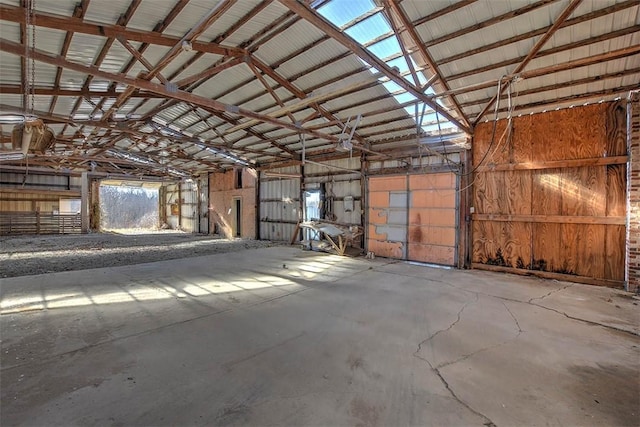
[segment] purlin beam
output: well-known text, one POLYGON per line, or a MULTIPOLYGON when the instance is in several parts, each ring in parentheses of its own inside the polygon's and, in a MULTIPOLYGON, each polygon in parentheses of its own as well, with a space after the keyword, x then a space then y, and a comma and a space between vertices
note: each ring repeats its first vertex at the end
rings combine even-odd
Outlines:
MULTIPOLYGON (((82 2, 76 5, 72 17, 82 19, 86 13, 90 0, 82 0, 82 2)), ((61 51, 61 56, 66 57, 73 37, 73 32, 67 30, 61 51)), ((60 84, 63 70, 61 67, 57 67, 55 79, 54 84, 54 88, 60 89, 60 84)), ((49 113, 53 114, 56 105, 58 100, 58 96, 54 95, 50 103, 49 109, 49 113)))
POLYGON ((365 49, 347 35, 343 33, 332 24, 314 10, 309 5, 301 3, 295 0, 278 0, 285 6, 322 31, 329 35, 341 44, 349 49, 356 55, 384 74, 394 82, 429 106, 434 109, 439 108, 440 114, 445 117, 452 123, 467 134, 471 134, 471 129, 455 117, 446 111, 442 111, 441 107, 436 107, 436 103, 420 90, 397 73, 383 61, 365 49))
MULTIPOLYGON (((162 85, 144 80, 104 71, 94 66, 87 66, 71 62, 59 56, 37 50, 31 54, 38 61, 80 72, 142 89, 176 99, 208 109, 220 112, 226 112, 276 125, 285 128, 308 134, 325 140, 337 142, 337 138, 330 135, 309 130, 284 121, 278 120, 263 114, 258 113, 236 106, 230 105, 211 99, 180 90, 172 92, 162 85)), ((24 55, 24 45, 0 38, 0 50, 17 55, 24 55)))
MULTIPOLYGON (((102 23, 93 23, 77 18, 41 12, 36 12, 34 16, 37 26, 60 30, 110 38, 114 38, 120 35, 128 40, 132 41, 172 47, 181 40, 179 38, 165 35, 155 32, 137 30, 116 25, 109 25, 102 23)), ((199 42, 195 41, 191 43, 193 50, 225 56, 242 56, 246 54, 245 49, 229 46, 225 46, 211 42, 199 42)), ((21 7, 0 5, 0 15, 2 20, 19 23, 25 23, 25 10, 21 7)))
MULTIPOLYGON (((212 8, 206 15, 201 18, 199 22, 190 29, 182 38, 177 41, 165 55, 159 60, 157 64, 147 71, 141 78, 149 80, 159 75, 163 69, 167 67, 179 54, 182 50, 183 43, 189 43, 191 44, 232 6, 237 0, 225 0, 212 8)), ((116 101, 103 116, 103 120, 107 119, 119 109, 129 98, 135 89, 128 87, 116 100, 116 101)), ((161 81, 167 80, 161 77, 161 81)))
MULTIPOLYGON (((550 28, 547 31, 535 44, 531 49, 523 61, 510 73, 516 75, 524 70, 524 69, 553 35, 575 10, 583 0, 572 0, 561 13, 550 28)), ((508 80, 505 84, 502 85, 500 91, 490 100, 476 117, 474 121, 474 126, 478 123, 487 112, 510 85, 512 80, 508 80)))
MULTIPOLYGON (((451 90, 447 81, 442 75, 437 64, 424 46, 424 44, 406 13, 397 0, 384 0, 385 5, 390 9, 390 19, 393 20, 394 16, 398 18, 404 30, 408 35, 412 42, 415 46, 420 56, 433 73, 433 80, 429 79, 432 83, 436 79, 440 81, 445 90, 451 90)), ((448 96, 456 111, 463 121, 465 125, 469 126, 468 120, 458 102, 454 96, 448 96)), ((402 43, 401 34, 398 34, 399 42, 402 43)), ((426 90, 430 85, 421 89, 426 90)))

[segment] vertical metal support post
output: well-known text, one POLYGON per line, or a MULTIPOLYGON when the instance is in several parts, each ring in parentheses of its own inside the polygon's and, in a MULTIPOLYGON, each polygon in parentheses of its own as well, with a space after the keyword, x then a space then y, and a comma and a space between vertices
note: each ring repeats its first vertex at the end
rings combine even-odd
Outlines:
POLYGON ((369 235, 368 224, 368 171, 369 165, 364 150, 361 154, 361 174, 360 178, 361 196, 361 200, 360 204, 361 210, 361 222, 364 232, 362 238, 361 246, 366 254, 368 250, 367 244, 369 235))
POLYGON ((88 233, 90 228, 89 205, 89 180, 87 171, 83 171, 81 175, 81 233, 88 233))
POLYGON ((182 188, 182 182, 178 182, 177 184, 178 190, 178 229, 182 230, 182 203, 183 205, 182 196, 182 191, 181 186, 182 188))
POLYGON ((261 216, 260 187, 261 185, 261 178, 260 180, 261 172, 258 170, 256 170, 255 187, 255 207, 256 205, 255 212, 255 240, 261 240, 261 232, 260 228, 261 224, 260 220, 261 216))

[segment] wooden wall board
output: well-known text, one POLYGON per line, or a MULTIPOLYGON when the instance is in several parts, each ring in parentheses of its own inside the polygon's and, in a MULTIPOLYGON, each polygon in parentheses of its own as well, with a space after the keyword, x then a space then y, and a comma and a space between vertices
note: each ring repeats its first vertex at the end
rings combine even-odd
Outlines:
POLYGON ((629 156, 623 155, 621 156, 607 157, 553 161, 532 162, 520 163, 499 164, 483 165, 476 170, 479 172, 513 170, 544 170, 556 168, 571 168, 585 166, 601 166, 621 164, 626 164, 629 156))
POLYGON ((575 274, 581 276, 600 278, 604 278, 605 240, 605 225, 571 224, 561 224, 562 233, 561 242, 565 253, 564 257, 567 261, 567 265, 569 270, 568 274, 575 274))
POLYGON ((531 241, 532 225, 528 223, 502 222, 480 221, 473 221, 473 235, 474 239, 472 261, 476 263, 499 265, 516 268, 525 268, 530 264, 531 254, 531 241))
POLYGON ((606 112, 607 104, 596 104, 579 108, 567 109, 540 114, 533 116, 533 123, 532 132, 534 136, 532 147, 533 161, 550 161, 589 158, 602 157, 606 148, 606 112))
POLYGON ((532 171, 532 214, 537 215, 560 215, 562 211, 562 202, 561 179, 562 169, 551 169, 547 170, 538 170, 532 171))
POLYGON ((513 268, 476 263, 472 263, 471 267, 477 269, 515 274, 527 276, 532 275, 539 277, 556 280, 600 286, 622 289, 624 288, 624 282, 615 280, 597 279, 589 277, 573 275, 568 275, 550 272, 525 270, 513 268))
POLYGON ((606 157, 616 156, 625 155, 627 151, 626 134, 626 110, 625 105, 621 102, 610 103, 607 109, 606 120, 606 157))
POLYGON ((562 207, 561 214, 572 216, 604 216, 606 211, 606 166, 592 167, 570 168, 564 170, 561 174, 560 189, 562 196, 562 207))
POLYGON ((606 168, 607 177, 606 192, 606 216, 624 216, 626 213, 626 176, 627 172, 626 165, 611 165, 606 168))
POLYGON ((562 245, 562 224, 552 223, 540 223, 532 225, 531 264, 527 269, 536 270, 557 272, 568 267, 564 264, 570 262, 566 259, 571 256, 562 245))
POLYGON ((517 222, 542 223, 579 224, 622 225, 626 224, 626 216, 579 216, 557 215, 513 215, 491 214, 481 214, 475 213, 470 216, 475 221, 517 222))
POLYGON ((507 120, 501 120, 496 123, 495 140, 494 144, 491 144, 493 132, 493 122, 485 122, 478 125, 474 131, 473 142, 473 148, 474 152, 473 161, 474 166, 478 165, 485 157, 484 163, 509 163, 509 151, 500 149, 496 150, 496 146, 500 143, 504 144, 504 140, 500 142, 500 137, 504 134, 507 124, 507 120))
MULTIPOLYGON (((513 119, 513 136, 508 145, 508 160, 501 151, 499 159, 503 162, 485 163, 474 176, 474 202, 475 212, 472 216, 473 244, 472 258, 474 265, 487 264, 491 267, 541 270, 550 274, 596 281, 600 284, 621 284, 624 279, 624 253, 626 205, 626 144, 625 139, 626 119, 624 107, 621 103, 604 103, 521 117, 513 119)), ((490 143, 491 122, 477 125, 474 140, 473 155, 476 166, 490 143)))
POLYGON ((474 184, 475 188, 475 208, 478 213, 521 214, 531 214, 531 200, 532 194, 531 171, 500 171, 496 172, 488 172, 478 173, 474 184))
POLYGON ((533 129, 534 125, 534 120, 532 116, 528 116, 515 119, 513 120, 512 138, 509 145, 510 151, 510 163, 531 163, 533 158, 533 141, 536 136, 533 129))
POLYGON ((626 231, 625 226, 621 225, 616 226, 607 226, 606 230, 605 253, 605 271, 604 275, 605 279, 620 281, 624 281, 625 277, 624 265, 625 259, 625 245, 626 231))

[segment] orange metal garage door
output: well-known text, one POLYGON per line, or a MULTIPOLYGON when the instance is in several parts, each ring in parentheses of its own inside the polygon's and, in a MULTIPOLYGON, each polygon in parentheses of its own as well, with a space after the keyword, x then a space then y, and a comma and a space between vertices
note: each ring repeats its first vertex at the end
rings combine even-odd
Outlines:
POLYGON ((370 177, 368 182, 369 198, 367 248, 378 256, 455 266, 456 254, 457 197, 456 186, 456 176, 451 173, 438 173, 406 176, 370 177))

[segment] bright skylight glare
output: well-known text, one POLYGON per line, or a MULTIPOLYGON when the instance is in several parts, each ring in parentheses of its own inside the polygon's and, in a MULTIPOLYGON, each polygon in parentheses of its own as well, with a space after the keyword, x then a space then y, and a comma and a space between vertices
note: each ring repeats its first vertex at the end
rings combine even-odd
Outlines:
POLYGON ((369 42, 383 34, 390 32, 392 30, 383 15, 379 12, 367 18, 351 27, 346 29, 344 32, 361 44, 369 42))
MULTIPOLYGON (((372 45, 367 48, 373 54, 382 59, 394 57, 402 51, 396 37, 391 37, 383 40, 372 45)), ((402 56, 397 59, 402 59, 406 64, 406 60, 402 56)))
MULTIPOLYGON (((371 42, 393 31, 390 24, 382 10, 378 11, 377 5, 372 0, 330 0, 317 9, 321 15, 340 28, 361 17, 362 19, 342 30, 361 45, 368 45, 367 50, 378 58, 384 61, 391 67, 396 67, 406 80, 412 84, 415 82, 406 59, 403 55, 398 39, 395 35, 385 38, 372 44, 371 42), (364 18, 365 13, 372 15, 364 18)), ((397 84, 391 81, 384 81, 383 85, 394 97, 399 104, 414 101, 417 99, 397 84)), ((425 114, 422 127, 423 131, 433 133, 438 131, 438 125, 425 125, 435 120, 435 114, 428 107, 425 112, 433 114, 433 119, 428 120, 425 114)), ((404 107, 407 112, 414 120, 419 121, 419 117, 415 118, 415 104, 404 107)), ((452 124, 447 121, 440 115, 441 125, 442 130, 455 128, 452 124)), ((424 86, 429 79, 421 72, 417 72, 420 86, 424 86)), ((434 94, 433 89, 429 88, 424 92, 428 94, 434 94)), ((423 104, 419 103, 418 114, 422 113, 423 104)), ((419 68, 411 58, 413 69, 419 68)), ((370 71, 375 74, 378 71, 371 66, 370 71)), ((366 66, 371 65, 361 60, 366 66)))
POLYGON ((330 1, 318 9, 319 13, 338 27, 341 27, 345 24, 373 9, 376 5, 370 0, 344 0, 340 1, 330 1))

